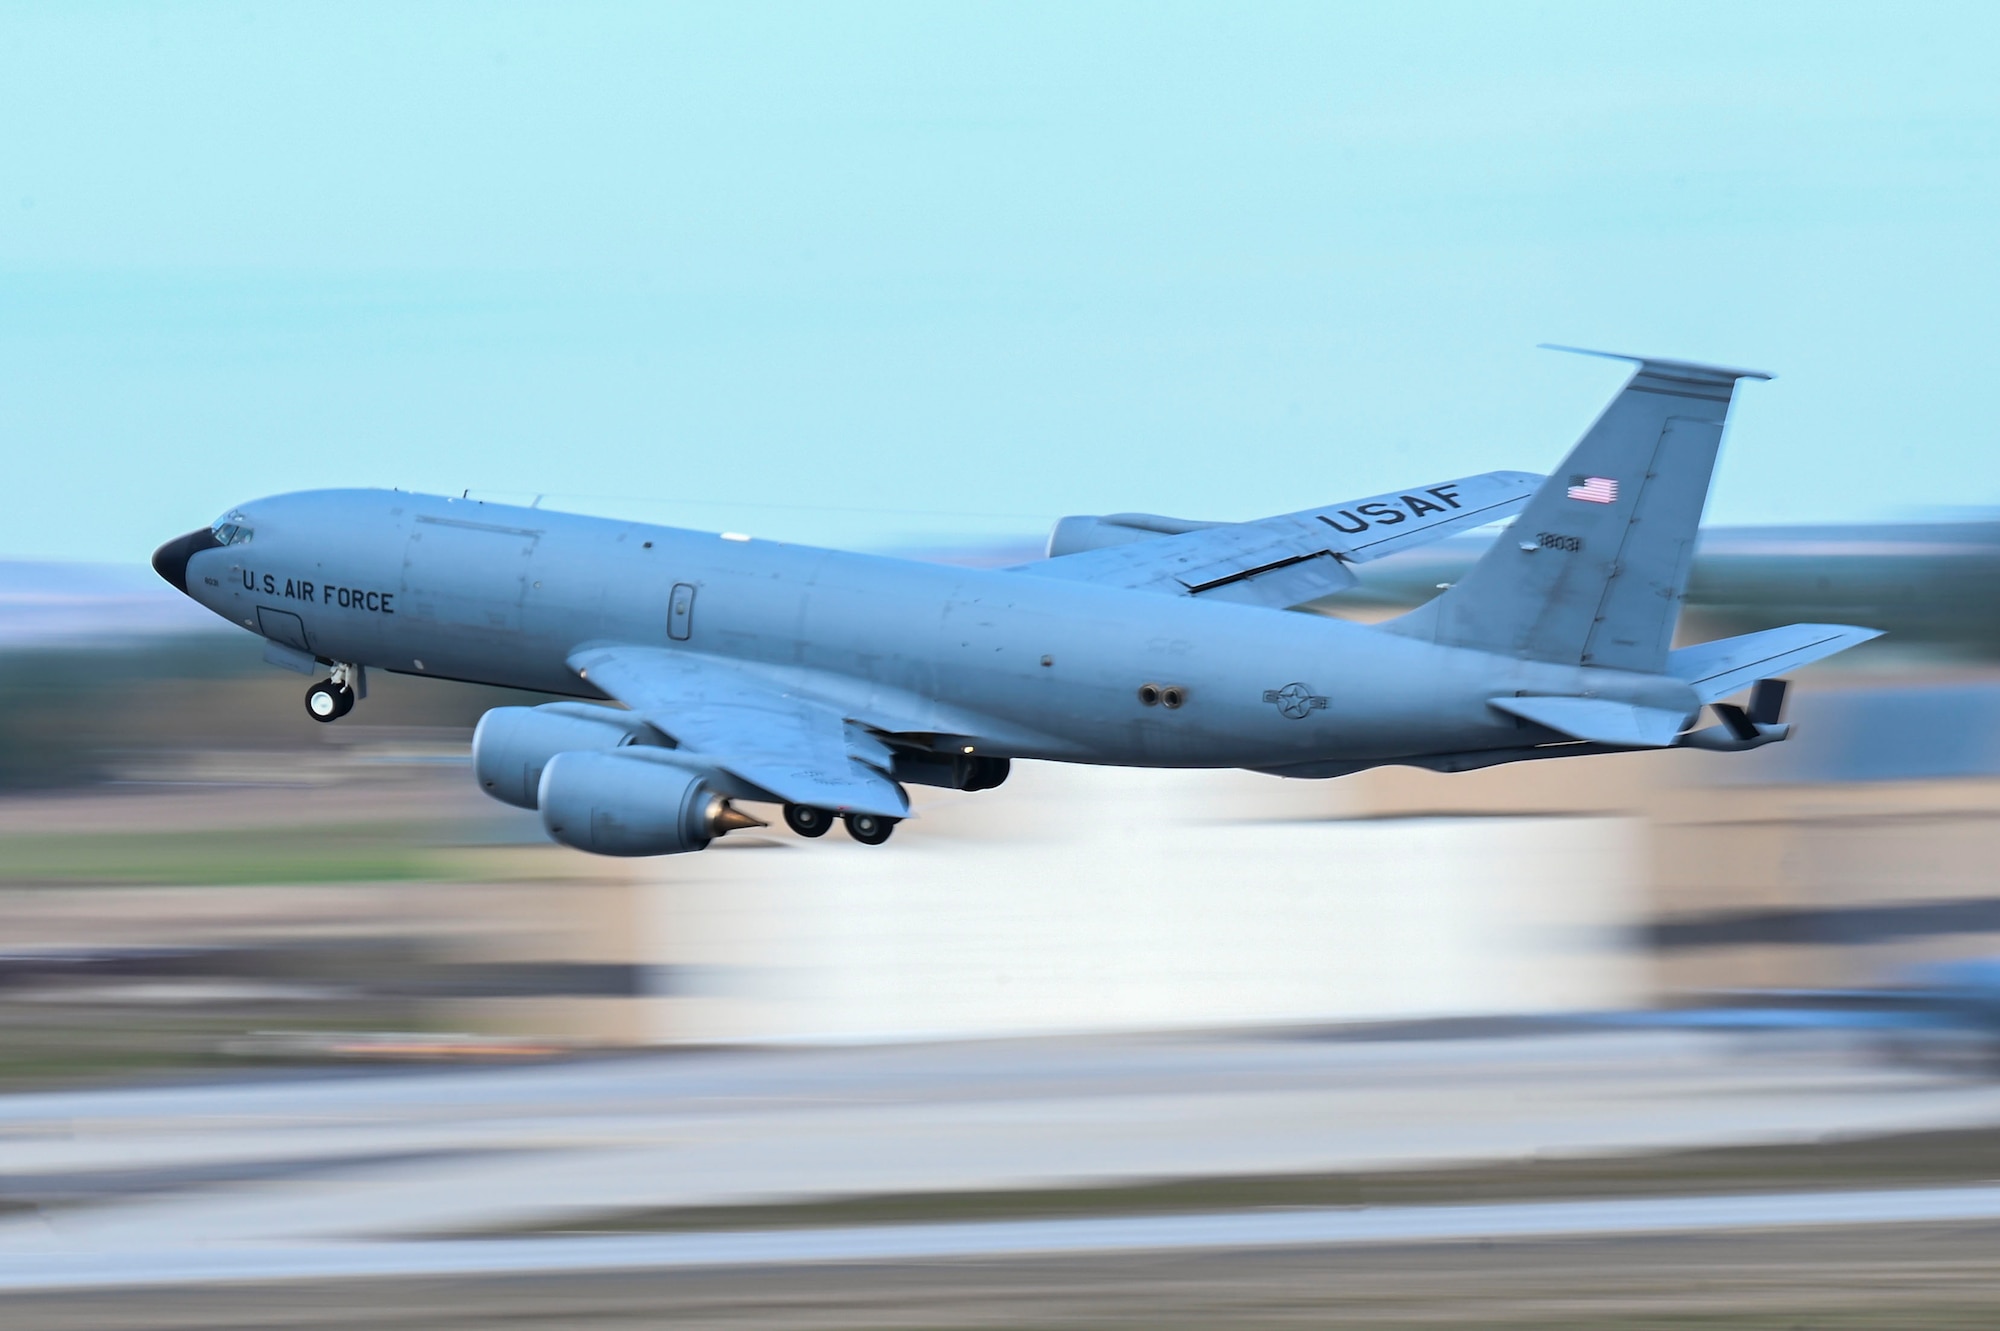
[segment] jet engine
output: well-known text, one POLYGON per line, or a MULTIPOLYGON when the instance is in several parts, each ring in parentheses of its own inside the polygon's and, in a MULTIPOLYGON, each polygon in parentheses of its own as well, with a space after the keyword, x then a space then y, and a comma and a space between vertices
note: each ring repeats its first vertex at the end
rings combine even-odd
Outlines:
POLYGON ((660 745, 662 737, 630 712, 586 703, 555 703, 533 708, 506 707, 490 710, 480 719, 472 741, 475 775, 481 789, 498 800, 527 810, 537 808, 539 786, 547 763, 558 754, 575 751, 604 752, 635 744, 660 745))
POLYGON ((632 753, 570 751, 554 755, 541 771, 537 800, 545 830, 553 840, 576 849, 611 856, 650 856, 701 850, 715 837, 732 830, 765 824, 733 807, 699 772, 632 753))
POLYGON ((1046 552, 1050 558, 1225 525, 1218 522, 1182 519, 1150 514, 1122 513, 1107 515, 1075 515, 1060 518, 1051 531, 1046 552))

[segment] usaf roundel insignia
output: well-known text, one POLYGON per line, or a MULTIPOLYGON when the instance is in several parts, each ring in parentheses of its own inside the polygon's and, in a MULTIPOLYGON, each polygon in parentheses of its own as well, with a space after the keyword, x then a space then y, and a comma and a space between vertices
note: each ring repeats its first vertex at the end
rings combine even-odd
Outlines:
POLYGON ((1301 682, 1293 682, 1279 689, 1263 691, 1262 700, 1266 703, 1275 704, 1283 715, 1292 719, 1303 719, 1312 711, 1325 709, 1329 702, 1325 696, 1314 694, 1309 685, 1301 682))

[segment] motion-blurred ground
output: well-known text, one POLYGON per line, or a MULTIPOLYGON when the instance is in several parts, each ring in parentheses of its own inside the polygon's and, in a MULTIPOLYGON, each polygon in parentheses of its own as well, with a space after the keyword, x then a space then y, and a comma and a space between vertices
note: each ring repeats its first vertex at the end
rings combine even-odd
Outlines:
MULTIPOLYGON (((438 1244, 1058 1218, 1821 1190, 1842 1196, 1969 1186, 2000 1171, 2000 893, 2000 620, 1985 594, 2000 566, 1995 524, 1965 523, 1712 534, 1686 637, 1813 619, 1888 627, 1892 636, 1797 682, 1794 741, 1751 755, 1662 754, 1518 765, 1453 777, 1393 768, 1323 784, 1233 774, 1104 772, 1025 764, 999 792, 931 792, 886 848, 741 832, 701 855, 627 864, 549 847, 533 818, 479 796, 464 764, 472 724, 507 692, 379 674, 354 717, 321 727, 299 705, 306 679, 263 665, 254 639, 201 619, 142 571, 0 566, 0 1112, 0 1264, 18 1292, 0 1298, 0 1325, 579 1325, 851 1326, 1384 1324, 1989 1325, 1993 1220, 1643 1235, 1278 1250, 1002 1254, 643 1271, 392 1275, 438 1244), (303 1253, 277 1285, 218 1279, 141 1292, 32 1289, 38 1262, 171 1272, 183 1254, 275 1251, 303 1253), (390 1253, 370 1275, 314 1276, 323 1244, 390 1253)), ((1469 556, 1456 546, 1383 569, 1332 611, 1375 618, 1451 579, 1469 556)))

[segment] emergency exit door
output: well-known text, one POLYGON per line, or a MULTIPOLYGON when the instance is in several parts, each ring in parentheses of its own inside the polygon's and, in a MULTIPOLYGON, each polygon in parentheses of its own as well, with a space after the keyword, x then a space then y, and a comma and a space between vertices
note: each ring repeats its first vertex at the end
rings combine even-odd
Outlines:
POLYGON ((669 624, 669 638, 682 641, 688 640, 691 633, 691 619, 696 587, 690 584, 674 584, 670 605, 669 624))

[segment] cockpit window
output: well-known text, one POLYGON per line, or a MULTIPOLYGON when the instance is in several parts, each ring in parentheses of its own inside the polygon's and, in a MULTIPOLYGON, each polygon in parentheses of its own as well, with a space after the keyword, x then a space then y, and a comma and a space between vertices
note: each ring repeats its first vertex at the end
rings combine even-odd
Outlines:
POLYGON ((240 545, 250 542, 253 536, 253 529, 243 521, 241 515, 233 513, 214 524, 211 530, 216 539, 224 546, 240 545))

